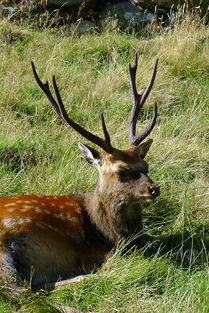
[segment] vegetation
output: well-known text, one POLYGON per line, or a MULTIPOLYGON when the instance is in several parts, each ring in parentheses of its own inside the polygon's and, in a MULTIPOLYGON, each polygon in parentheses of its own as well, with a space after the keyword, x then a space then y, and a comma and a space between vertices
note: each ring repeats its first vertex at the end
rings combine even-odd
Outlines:
POLYGON ((81 160, 76 143, 81 137, 59 120, 34 81, 30 66, 31 59, 36 64, 40 77, 51 80, 52 74, 56 75, 66 107, 71 117, 97 134, 102 135, 100 113, 104 112, 114 145, 122 149, 127 143, 127 130, 131 101, 128 72, 128 63, 133 61, 135 52, 138 51, 140 64, 137 77, 139 89, 144 89, 149 79, 151 70, 156 58, 160 58, 156 82, 141 115, 139 130, 146 126, 152 113, 153 103, 157 101, 159 108, 158 121, 152 135, 154 142, 147 158, 150 165, 150 176, 161 185, 161 195, 154 203, 142 203, 144 209, 145 231, 166 243, 171 248, 184 248, 182 255, 166 255, 147 258, 142 251, 121 254, 126 243, 121 243, 99 271, 96 279, 90 279, 50 293, 32 293, 29 289, 22 293, 2 287, 0 291, 0 312, 58 312, 57 305, 67 305, 76 307, 85 312, 149 313, 153 312, 186 313, 208 313, 209 303, 209 272, 208 261, 209 239, 209 189, 208 176, 209 170, 208 153, 209 143, 208 139, 209 67, 209 29, 194 16, 188 16, 171 29, 160 30, 150 29, 140 35, 135 33, 129 34, 115 30, 106 29, 102 33, 77 37, 64 26, 59 28, 39 30, 32 24, 12 24, 5 21, 0 21, 0 74, 1 78, 0 101, 1 106, 0 123, 0 184, 1 196, 16 194, 68 194, 78 191, 89 191, 94 188, 97 172, 81 160))

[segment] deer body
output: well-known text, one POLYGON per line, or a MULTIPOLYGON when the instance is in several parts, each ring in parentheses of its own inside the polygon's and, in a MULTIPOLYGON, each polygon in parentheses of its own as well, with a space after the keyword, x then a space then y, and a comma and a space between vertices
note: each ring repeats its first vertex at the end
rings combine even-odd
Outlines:
POLYGON ((31 281, 34 285, 43 283, 56 281, 61 278, 66 278, 80 274, 84 271, 92 270, 96 265, 97 257, 98 261, 103 260, 106 251, 101 251, 106 248, 98 245, 98 249, 92 241, 92 248, 90 240, 91 234, 90 232, 91 228, 89 224, 83 208, 72 197, 34 196, 15 196, 7 198, 2 198, 0 220, 1 218, 1 241, 3 245, 1 253, 4 255, 4 269, 3 273, 10 271, 14 279, 20 278, 27 281, 31 281))
POLYGON ((0 272, 7 277, 12 277, 15 281, 19 279, 31 281, 32 285, 38 285, 63 279, 91 271, 100 265, 104 260, 108 253, 117 242, 141 231, 142 227, 142 221, 140 201, 153 199, 159 195, 159 188, 148 176, 148 165, 144 159, 151 145, 152 140, 141 143, 154 127, 157 111, 157 106, 150 127, 141 135, 136 137, 135 130, 136 122, 139 110, 151 89, 156 71, 156 65, 150 85, 142 96, 137 93, 135 85, 135 77, 137 65, 137 57, 135 67, 130 68, 131 80, 135 103, 132 112, 129 134, 130 145, 122 151, 112 147, 103 116, 102 123, 105 140, 93 135, 71 120, 66 113, 54 78, 54 86, 58 102, 56 102, 48 87, 48 83, 44 84, 40 81, 33 64, 33 71, 37 82, 57 112, 64 120, 88 139, 100 146, 105 151, 101 152, 79 142, 79 147, 86 161, 97 168, 99 173, 97 185, 93 193, 86 193, 74 194, 67 196, 18 196, 4 197, 0 199, 0 272))

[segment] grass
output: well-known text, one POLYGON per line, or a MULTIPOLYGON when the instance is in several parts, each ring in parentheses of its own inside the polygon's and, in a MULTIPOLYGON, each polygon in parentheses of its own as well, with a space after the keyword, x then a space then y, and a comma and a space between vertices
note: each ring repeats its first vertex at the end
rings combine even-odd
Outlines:
POLYGON ((209 239, 209 191, 208 175, 209 171, 208 154, 209 142, 208 138, 209 68, 209 28, 194 17, 188 15, 183 22, 177 24, 171 29, 141 34, 128 34, 118 31, 105 29, 102 33, 78 37, 68 32, 67 28, 46 29, 41 31, 31 25, 10 23, 5 20, 0 22, 0 74, 1 78, 0 101, 1 108, 0 123, 0 196, 16 194, 68 194, 77 191, 89 191, 94 188, 96 180, 96 171, 86 164, 80 157, 76 142, 82 138, 58 119, 35 83, 30 66, 31 59, 36 64, 40 77, 51 80, 52 74, 56 75, 63 99, 70 116, 90 130, 101 136, 100 112, 104 112, 108 127, 112 137, 113 145, 121 148, 127 145, 127 130, 131 101, 128 73, 128 63, 133 61, 135 52, 138 51, 140 64, 137 77, 139 89, 143 90, 149 80, 152 67, 157 57, 160 59, 156 82, 143 110, 138 127, 139 131, 147 124, 152 112, 153 102, 157 101, 159 108, 159 118, 152 135, 154 142, 147 158, 150 165, 150 176, 161 185, 161 196, 153 203, 143 204, 145 231, 161 240, 165 240, 170 247, 184 247, 191 252, 186 263, 180 257, 180 261, 170 256, 145 258, 141 250, 126 256, 121 253, 124 244, 120 245, 98 272, 98 277, 48 294, 28 292, 18 295, 2 287, 0 294, 0 312, 59 312, 54 305, 62 304, 76 307, 84 312, 165 313, 209 313, 209 274, 208 261, 209 239))

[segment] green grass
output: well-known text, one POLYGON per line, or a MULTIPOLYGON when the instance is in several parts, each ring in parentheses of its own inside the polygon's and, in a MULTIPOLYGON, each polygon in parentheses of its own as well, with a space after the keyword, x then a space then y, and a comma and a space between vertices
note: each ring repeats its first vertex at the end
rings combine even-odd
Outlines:
POLYGON ((157 57, 159 58, 159 67, 154 87, 142 112, 138 127, 139 131, 146 126, 151 115, 154 101, 157 101, 159 108, 159 118, 152 135, 154 142, 147 158, 150 165, 150 177, 161 185, 161 196, 153 203, 143 204, 145 231, 166 242, 171 247, 183 247, 191 252, 188 262, 170 256, 147 258, 140 252, 122 256, 120 246, 98 272, 98 277, 48 294, 27 292, 18 295, 11 291, 1 287, 0 298, 0 312, 56 312, 54 305, 62 304, 76 307, 85 312, 149 313, 153 312, 186 313, 209 313, 209 274, 208 261, 209 239, 209 188, 208 177, 209 169, 208 156, 209 142, 208 138, 209 88, 209 28, 193 17, 187 16, 183 22, 176 24, 173 28, 147 34, 130 34, 106 29, 102 33, 77 37, 69 33, 67 28, 39 30, 29 25, 10 24, 6 21, 0 21, 0 75, 1 79, 0 98, 1 111, 0 118, 0 196, 16 194, 54 194, 58 195, 92 190, 95 186, 97 173, 80 158, 76 142, 83 139, 57 118, 52 109, 34 81, 30 66, 31 59, 36 65, 41 78, 51 80, 52 74, 56 75, 63 99, 70 116, 91 131, 101 135, 100 113, 104 112, 108 127, 112 137, 113 145, 121 148, 127 145, 128 139, 127 131, 131 101, 128 72, 128 63, 132 62, 136 51, 139 55, 139 68, 137 78, 139 89, 143 91, 150 78, 151 69, 157 57))

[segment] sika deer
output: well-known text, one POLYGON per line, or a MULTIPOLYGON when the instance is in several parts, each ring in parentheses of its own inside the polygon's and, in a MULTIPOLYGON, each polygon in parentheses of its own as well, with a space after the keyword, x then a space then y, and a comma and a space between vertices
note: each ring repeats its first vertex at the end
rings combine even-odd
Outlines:
MULTIPOLYGON (((31 281, 33 286, 48 282, 53 282, 87 272, 99 266, 104 260, 107 254, 117 241, 142 231, 142 219, 140 205, 140 200, 150 200, 156 198, 159 194, 159 187, 148 176, 148 165, 144 159, 152 143, 152 138, 142 144, 142 142, 150 133, 155 125, 157 114, 157 105, 155 104, 153 117, 149 126, 142 134, 136 136, 136 126, 139 113, 153 85, 157 69, 157 61, 154 68, 151 80, 144 94, 138 94, 136 86, 137 54, 134 67, 130 67, 131 86, 134 98, 129 127, 129 146, 122 150, 113 147, 105 123, 103 115, 101 116, 104 139, 94 135, 72 120, 67 114, 60 95, 55 78, 53 76, 53 84, 57 100, 56 101, 49 88, 48 82, 42 83, 38 76, 34 64, 32 63, 33 73, 38 84, 59 116, 84 137, 101 148, 103 153, 79 142, 79 147, 88 163, 96 167, 99 172, 98 182, 95 190, 90 193, 80 193, 67 196, 41 196, 33 195, 1 197, 0 222, 0 269, 4 276, 11 277, 16 281, 20 280, 31 281)), ((136 244, 140 245, 140 238, 136 244)))

